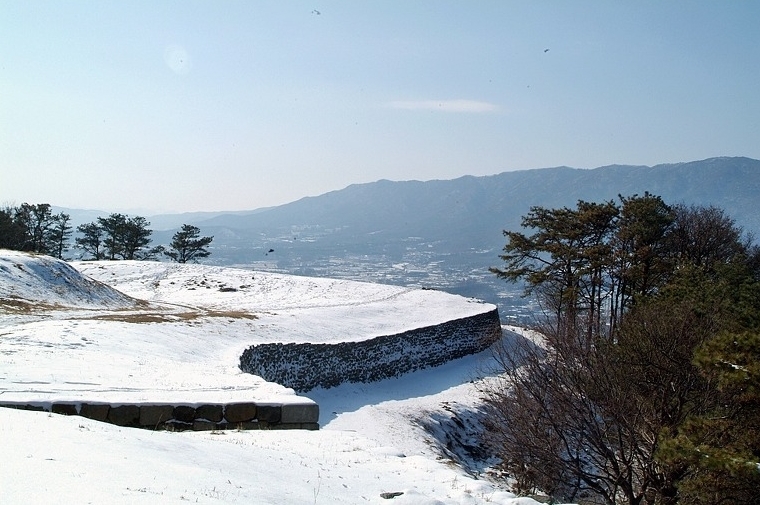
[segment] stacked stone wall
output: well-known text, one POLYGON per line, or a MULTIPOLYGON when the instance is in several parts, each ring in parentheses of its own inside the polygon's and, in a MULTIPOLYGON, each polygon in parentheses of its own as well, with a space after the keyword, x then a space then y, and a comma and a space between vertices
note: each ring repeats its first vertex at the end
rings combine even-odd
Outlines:
MULTIPOLYGON (((501 326, 497 309, 479 314, 393 335, 377 337, 369 340, 331 344, 263 344, 247 348, 240 358, 240 369, 301 392, 318 387, 330 388, 345 382, 372 382, 439 365, 464 356, 482 351, 501 337, 501 326)), ((251 402, 220 404, 193 404, 189 403, 157 404, 55 401, 51 402, 0 402, 0 407, 44 411, 65 415, 76 415, 117 425, 149 429, 195 430, 250 429, 319 429, 319 406, 306 398, 303 403, 285 404, 258 404, 251 402)))
POLYGON ((319 407, 315 403, 281 404, 259 404, 246 402, 225 404, 123 404, 63 402, 48 403, 0 403, 2 407, 39 411, 46 411, 64 415, 77 415, 102 422, 106 422, 120 426, 150 429, 191 430, 199 431, 208 430, 241 429, 302 429, 315 430, 319 428, 319 407))
POLYGON ((260 376, 266 380, 290 387, 299 392, 305 392, 317 387, 331 388, 345 382, 371 382, 398 376, 412 371, 440 365, 449 361, 484 350, 501 336, 501 326, 497 309, 476 315, 451 321, 436 325, 407 331, 399 334, 379 337, 364 341, 329 344, 290 343, 262 344, 247 348, 240 359, 240 367, 243 371, 260 376))

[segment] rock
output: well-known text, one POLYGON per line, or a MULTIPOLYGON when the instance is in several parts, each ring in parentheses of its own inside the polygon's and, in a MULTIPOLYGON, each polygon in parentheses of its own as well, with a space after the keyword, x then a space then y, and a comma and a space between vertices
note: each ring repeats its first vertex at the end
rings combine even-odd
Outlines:
POLYGON ((9 407, 21 410, 34 411, 45 411, 47 410, 43 407, 38 405, 33 405, 29 404, 23 405, 14 404, 10 405, 3 405, 9 407))
POLYGON ((380 497, 384 499, 392 499, 398 496, 400 496, 404 494, 403 492, 384 492, 380 494, 380 497))
POLYGON ((53 413, 65 415, 77 415, 78 413, 75 404, 69 404, 53 403, 51 410, 53 413))
POLYGON ((317 423, 319 419, 319 406, 315 403, 303 403, 299 404, 283 404, 281 408, 281 418, 280 422, 285 423, 317 423))
POLYGON ((281 422, 281 407, 278 405, 257 405, 257 418, 259 422, 264 422, 270 424, 275 424, 281 422))
POLYGON ((201 420, 205 420, 213 422, 220 422, 223 417, 223 405, 216 405, 206 404, 196 408, 195 418, 201 420))
POLYGON ((110 407, 107 418, 108 422, 121 426, 133 426, 137 424, 140 414, 140 408, 136 405, 120 405, 122 406, 110 407))
POLYGON ((174 407, 173 418, 178 421, 188 423, 192 423, 196 416, 196 410, 194 407, 182 405, 177 405, 179 406, 174 407))
POLYGON ((106 422, 110 408, 110 405, 106 404, 93 404, 83 403, 81 405, 79 415, 94 420, 101 422, 106 422))
POLYGON ((172 418, 174 410, 173 405, 144 405, 140 407, 139 424, 143 426, 156 428, 172 418))
POLYGON ((218 426, 216 423, 207 421, 200 420, 196 420, 193 424, 193 431, 212 431, 220 428, 218 426))
POLYGON ((228 423, 239 423, 256 419, 257 407, 254 403, 238 403, 236 404, 230 404, 225 407, 224 417, 228 423))
POLYGON ((257 430, 267 428, 260 423, 255 421, 251 421, 249 422, 245 422, 237 423, 234 425, 228 425, 228 429, 245 430, 257 430))

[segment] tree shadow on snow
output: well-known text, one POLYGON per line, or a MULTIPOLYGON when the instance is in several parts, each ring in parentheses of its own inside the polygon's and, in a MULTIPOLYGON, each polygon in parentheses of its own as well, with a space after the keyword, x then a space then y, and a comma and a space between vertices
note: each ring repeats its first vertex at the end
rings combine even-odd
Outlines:
POLYGON ((453 387, 498 375, 502 364, 498 357, 504 353, 510 353, 526 346, 536 346, 531 340, 512 331, 503 329, 502 338, 489 348, 479 353, 454 360, 439 366, 411 372, 397 377, 369 383, 344 383, 336 387, 327 389, 316 388, 303 394, 318 403, 320 407, 320 425, 324 426, 342 413, 353 412, 367 405, 375 405, 389 401, 399 401, 415 398, 435 395, 453 387))

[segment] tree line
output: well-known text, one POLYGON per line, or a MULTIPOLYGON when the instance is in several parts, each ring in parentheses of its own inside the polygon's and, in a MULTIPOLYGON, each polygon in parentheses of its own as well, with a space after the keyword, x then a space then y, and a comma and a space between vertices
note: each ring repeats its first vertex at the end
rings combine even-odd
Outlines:
MULTIPOLYGON (((214 237, 201 237, 199 228, 185 223, 174 235, 168 247, 162 245, 152 246, 150 223, 142 216, 130 216, 118 213, 113 213, 105 217, 99 217, 93 222, 77 226, 74 247, 82 252, 82 259, 97 260, 153 260, 163 256, 180 263, 192 262, 207 257, 211 254, 208 248, 214 237)), ((0 248, 46 254, 62 259, 71 246, 71 238, 75 232, 69 215, 62 212, 54 215, 49 204, 32 204, 24 203, 16 207, 10 206, 0 209, 0 248)))
POLYGON ((497 352, 503 378, 484 390, 489 413, 485 442, 494 447, 517 492, 529 493, 539 489, 558 501, 616 504, 760 504, 760 250, 719 207, 668 205, 661 198, 647 193, 601 203, 578 201, 576 208, 532 208, 522 221, 523 231, 505 231, 504 266, 490 270, 507 281, 524 283, 526 295, 534 296, 545 310, 537 325, 541 339, 497 352))

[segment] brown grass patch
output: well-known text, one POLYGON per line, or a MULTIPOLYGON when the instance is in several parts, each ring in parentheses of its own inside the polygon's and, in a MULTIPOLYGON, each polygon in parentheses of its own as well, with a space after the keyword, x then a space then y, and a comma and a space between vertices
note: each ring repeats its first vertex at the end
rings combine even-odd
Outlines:
POLYGON ((258 319, 256 315, 240 311, 194 311, 174 313, 119 313, 99 315, 89 319, 98 320, 114 321, 139 324, 144 323, 157 323, 187 321, 191 321, 203 318, 213 318, 244 319, 253 320, 258 319))
POLYGON ((18 298, 12 297, 0 299, 0 312, 19 314, 30 314, 34 312, 55 310, 61 308, 57 306, 40 302, 32 302, 18 298))

